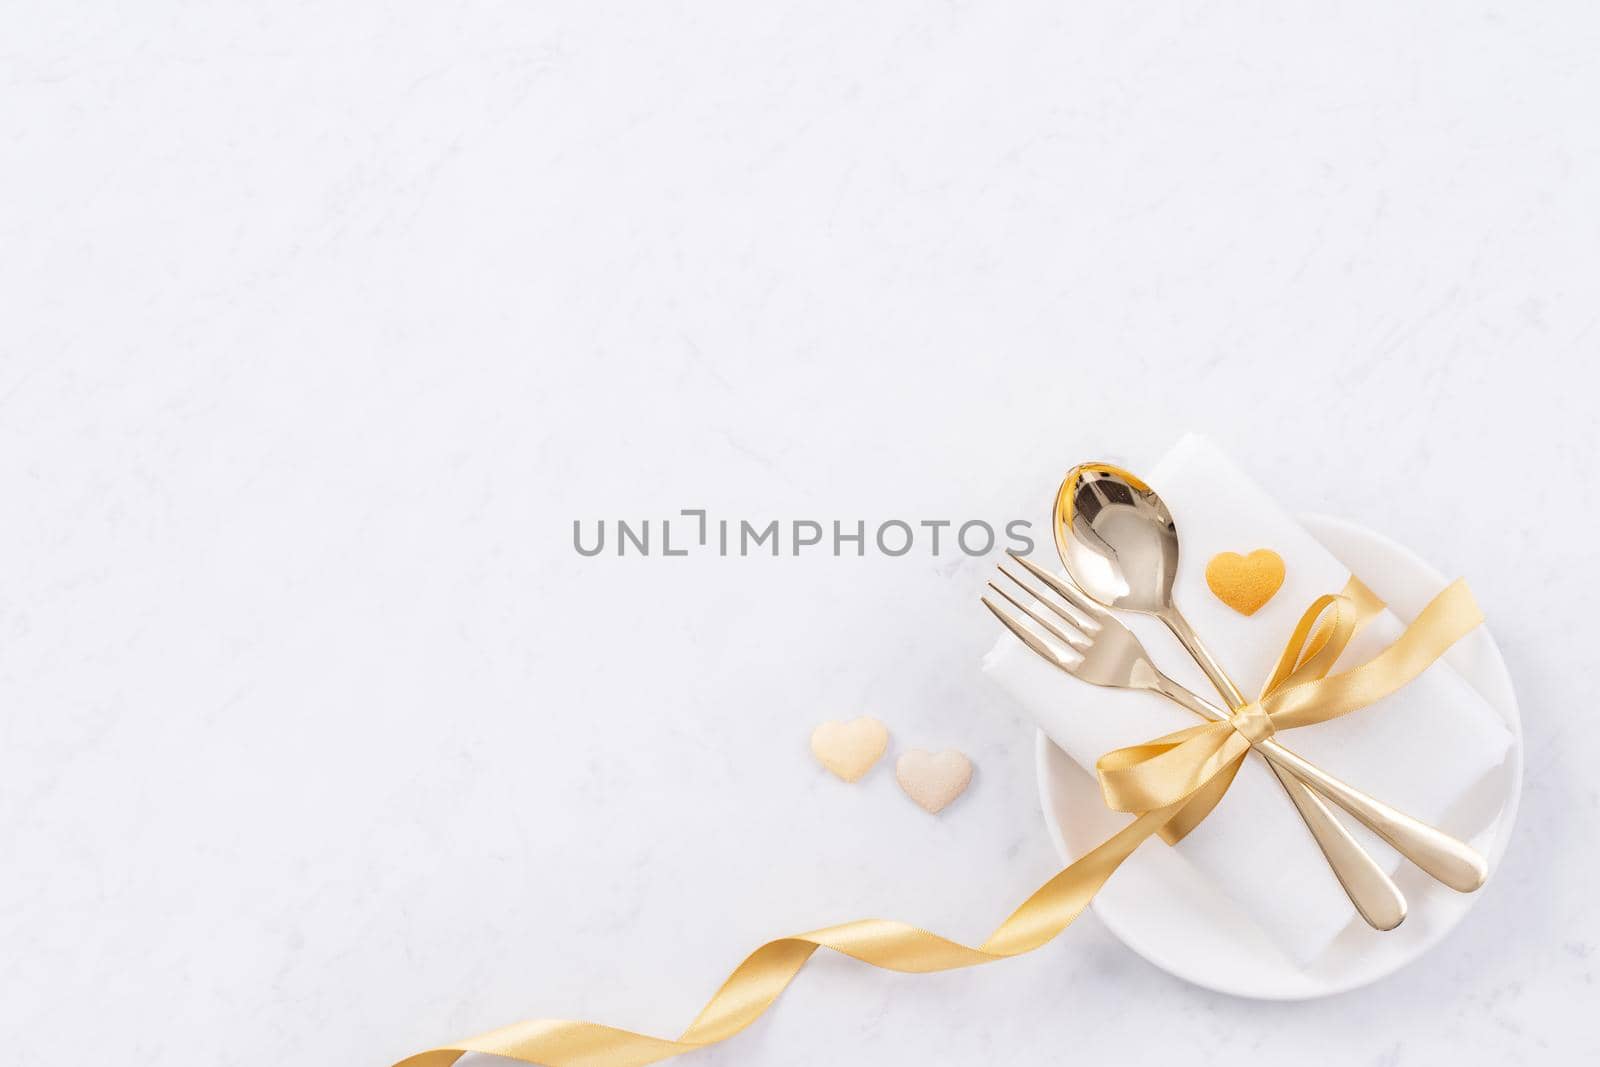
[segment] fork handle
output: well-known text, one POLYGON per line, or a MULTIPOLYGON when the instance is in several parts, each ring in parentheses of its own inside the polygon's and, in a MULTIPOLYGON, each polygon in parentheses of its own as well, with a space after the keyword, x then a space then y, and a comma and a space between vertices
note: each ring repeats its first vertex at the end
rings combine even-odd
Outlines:
POLYGON ((1271 738, 1258 746, 1266 758, 1340 807, 1396 849, 1400 854, 1440 882, 1458 892, 1469 893, 1481 888, 1487 876, 1487 865, 1478 853, 1464 843, 1379 801, 1320 769, 1271 738))
POLYGON ((1198 634, 1174 605, 1157 615, 1178 640, 1205 674, 1214 687, 1232 709, 1243 707, 1247 702, 1242 693, 1201 640, 1198 634))

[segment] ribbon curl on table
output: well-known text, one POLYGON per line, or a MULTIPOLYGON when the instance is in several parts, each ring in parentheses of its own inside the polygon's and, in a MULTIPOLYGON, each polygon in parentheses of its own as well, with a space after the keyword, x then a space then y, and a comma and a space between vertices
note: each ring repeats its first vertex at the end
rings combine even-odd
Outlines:
POLYGON ((1341 594, 1319 597, 1303 615, 1260 698, 1224 722, 1210 723, 1107 754, 1096 764, 1103 794, 1111 808, 1137 814, 1133 821, 1052 877, 975 949, 892 920, 862 920, 768 942, 744 959, 678 1039, 664 1039, 584 1021, 530 1020, 406 1058, 395 1067, 448 1067, 472 1051, 550 1067, 638 1067, 725 1040, 748 1026, 776 1000, 817 949, 825 947, 886 970, 925 973, 968 967, 1022 954, 1048 943, 1075 920, 1118 867, 1151 835, 1176 842, 1203 819, 1222 798, 1250 747, 1281 730, 1328 721, 1368 705, 1404 686, 1484 619, 1464 581, 1457 580, 1440 593, 1388 648, 1361 666, 1332 676, 1328 673, 1358 628, 1384 605, 1354 578, 1341 594))

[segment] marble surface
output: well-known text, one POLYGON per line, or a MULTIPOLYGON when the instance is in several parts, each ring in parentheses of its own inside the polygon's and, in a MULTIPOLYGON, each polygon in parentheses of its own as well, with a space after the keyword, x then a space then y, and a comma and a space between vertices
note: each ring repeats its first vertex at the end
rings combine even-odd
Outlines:
POLYGON ((1190 989, 1134 958, 1090 918, 1034 956, 974 971, 910 978, 820 957, 765 1021, 695 1063, 755 1065, 1013 1062, 1547 1064, 1596 1058, 1598 734, 1587 711, 1595 643, 1600 126, 1593 123, 1600 16, 1581 3, 1358 5, 595 4, 85 5, 19 2, 0 56, 0 886, 0 1041, 19 1064, 383 1065, 429 1044, 541 1014, 675 1033, 749 947, 772 936, 865 915, 894 916, 975 941, 1054 868, 1033 785, 1033 727, 977 670, 994 628, 975 600, 988 561, 964 556, 581 558, 571 522, 669 516, 689 507, 736 519, 1003 519, 1081 456, 1147 460, 1187 427, 1211 433, 1292 508, 1357 517, 1471 579, 1518 683, 1527 737, 1527 789, 1516 839, 1474 914, 1432 954, 1378 986, 1318 1003, 1261 1005, 1190 989), (891 726, 890 757, 860 784, 837 783, 806 752, 813 725, 869 712, 891 726), (977 765, 969 793, 933 818, 898 793, 891 760, 908 747, 964 749, 977 765))

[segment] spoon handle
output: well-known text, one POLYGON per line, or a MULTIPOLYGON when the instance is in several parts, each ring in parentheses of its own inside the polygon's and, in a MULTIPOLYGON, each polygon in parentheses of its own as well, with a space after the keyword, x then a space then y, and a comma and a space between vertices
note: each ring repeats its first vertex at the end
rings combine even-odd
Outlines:
POLYGON ((1179 611, 1174 607, 1158 616, 1184 647, 1231 709, 1237 710, 1248 703, 1242 693, 1201 641, 1198 635, 1179 611))

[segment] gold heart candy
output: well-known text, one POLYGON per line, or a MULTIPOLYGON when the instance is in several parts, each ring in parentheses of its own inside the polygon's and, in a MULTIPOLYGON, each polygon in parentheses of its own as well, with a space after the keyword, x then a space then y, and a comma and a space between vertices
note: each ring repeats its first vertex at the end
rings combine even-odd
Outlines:
POLYGON ((966 755, 954 750, 947 750, 936 754, 913 748, 901 755, 896 762, 896 777, 902 788, 912 800, 929 812, 937 814, 965 791, 972 777, 972 766, 966 755))
POLYGON ((1269 549, 1257 549, 1244 556, 1231 552, 1218 553, 1207 565, 1205 575, 1208 586, 1221 601, 1245 616, 1250 616, 1271 600, 1283 583, 1285 576, 1285 564, 1280 555, 1269 549))
POLYGON ((888 732, 884 724, 873 718, 864 716, 847 723, 825 721, 814 730, 810 743, 813 754, 826 768, 844 781, 853 782, 861 778, 885 752, 888 744, 888 732))

